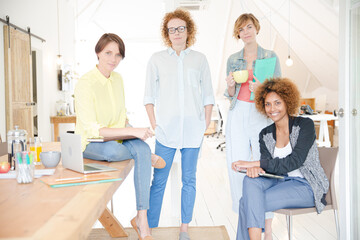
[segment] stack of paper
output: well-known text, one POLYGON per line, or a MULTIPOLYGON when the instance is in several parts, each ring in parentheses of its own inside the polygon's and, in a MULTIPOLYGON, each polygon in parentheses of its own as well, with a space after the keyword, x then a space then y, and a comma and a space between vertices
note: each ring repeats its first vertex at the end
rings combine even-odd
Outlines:
MULTIPOLYGON (((34 177, 37 178, 39 178, 46 175, 53 175, 55 171, 55 168, 51 169, 35 169, 34 173, 34 177)), ((1 173, 0 175, 0 179, 15 179, 16 177, 16 171, 14 170, 15 171, 10 171, 7 173, 1 173)))

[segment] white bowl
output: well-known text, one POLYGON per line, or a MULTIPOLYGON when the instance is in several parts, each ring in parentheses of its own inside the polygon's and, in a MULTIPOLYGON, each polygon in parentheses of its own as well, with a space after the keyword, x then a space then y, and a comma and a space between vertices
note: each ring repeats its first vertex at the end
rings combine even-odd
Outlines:
POLYGON ((55 168, 59 163, 61 155, 61 153, 57 151, 50 151, 46 152, 41 152, 40 155, 40 159, 42 163, 45 167, 46 168, 55 168))

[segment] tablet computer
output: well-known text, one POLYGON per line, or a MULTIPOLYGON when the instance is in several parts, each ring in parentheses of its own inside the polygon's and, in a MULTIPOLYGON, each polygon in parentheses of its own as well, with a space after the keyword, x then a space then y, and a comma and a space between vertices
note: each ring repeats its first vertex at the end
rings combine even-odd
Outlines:
MULTIPOLYGON (((284 177, 285 176, 281 176, 268 173, 259 173, 259 176, 278 179, 283 179, 284 177)), ((238 172, 243 173, 245 173, 246 175, 247 171, 246 169, 241 169, 243 170, 239 170, 238 172)))

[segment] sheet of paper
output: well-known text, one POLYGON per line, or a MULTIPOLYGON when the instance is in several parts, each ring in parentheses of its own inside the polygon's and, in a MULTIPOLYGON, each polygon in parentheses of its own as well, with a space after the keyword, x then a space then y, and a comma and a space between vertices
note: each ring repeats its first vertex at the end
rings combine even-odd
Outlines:
MULTIPOLYGON (((39 178, 46 175, 53 175, 55 172, 55 168, 51 169, 35 169, 34 173, 34 177, 37 178, 39 178)), ((15 179, 16 177, 16 171, 10 171, 7 173, 1 173, 0 175, 0 179, 15 179)))
POLYGON ((34 175, 35 173, 35 178, 37 178, 47 175, 52 175, 54 174, 56 169, 54 168, 51 168, 47 169, 35 169, 34 175))
POLYGON ((12 179, 16 178, 16 171, 10 171, 7 173, 1 173, 0 175, 0 179, 12 179))
POLYGON ((104 138, 87 138, 87 141, 90 142, 104 142, 104 138))

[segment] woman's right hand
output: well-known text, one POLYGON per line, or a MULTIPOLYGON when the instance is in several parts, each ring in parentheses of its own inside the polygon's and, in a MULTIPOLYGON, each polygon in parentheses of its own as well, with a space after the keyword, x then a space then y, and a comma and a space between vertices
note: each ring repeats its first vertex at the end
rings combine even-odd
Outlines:
POLYGON ((133 128, 134 134, 135 137, 140 139, 144 141, 149 138, 153 136, 154 135, 152 131, 148 128, 133 128))
POLYGON ((234 171, 238 171, 242 169, 246 169, 254 167, 258 167, 260 165, 259 161, 246 161, 238 160, 240 161, 236 161, 232 163, 232 166, 231 166, 234 171))
POLYGON ((262 168, 258 167, 250 167, 252 168, 247 168, 247 173, 246 173, 248 177, 253 178, 259 177, 259 173, 265 173, 265 172, 262 168))
POLYGON ((232 72, 229 72, 229 74, 226 79, 228 89, 230 88, 234 88, 236 83, 233 78, 232 72))

